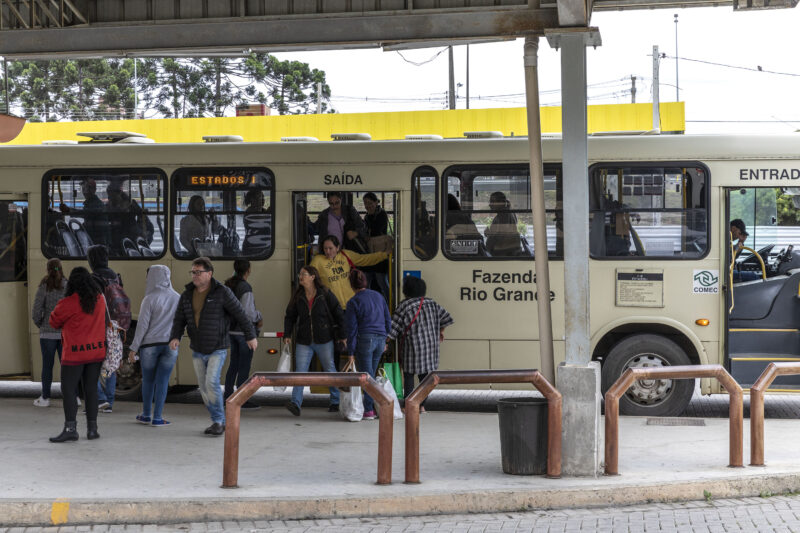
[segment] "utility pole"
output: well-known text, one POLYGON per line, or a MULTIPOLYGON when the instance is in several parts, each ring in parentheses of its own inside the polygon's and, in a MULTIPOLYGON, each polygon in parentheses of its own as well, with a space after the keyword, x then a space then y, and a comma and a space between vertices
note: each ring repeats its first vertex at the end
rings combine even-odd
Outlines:
POLYGON ((449 88, 448 95, 449 105, 449 109, 453 110, 456 109, 455 85, 454 74, 454 68, 453 47, 449 45, 448 49, 449 61, 449 88))
POLYGON ((634 104, 636 103, 636 77, 633 75, 631 75, 631 103, 634 104))
POLYGON ((321 115, 322 111, 322 82, 317 82, 317 92, 316 113, 321 115))
POLYGON ((652 103, 653 101, 652 110, 653 114, 652 119, 652 130, 660 130, 660 114, 659 107, 660 103, 659 96, 659 61, 660 59, 658 46, 653 46, 653 73, 652 96, 652 103))
POLYGON ((7 61, 4 56, 3 61, 4 77, 5 103, 6 111, 5 109, 6 114, 10 114, 9 89, 8 72, 7 65, 7 61))
POLYGON ((676 81, 676 102, 680 102, 679 89, 679 66, 678 43, 678 14, 674 14, 675 32, 675 59, 676 81))
POLYGON ((466 46, 466 109, 470 109, 470 85, 469 87, 470 79, 470 62, 469 47, 469 43, 466 46))

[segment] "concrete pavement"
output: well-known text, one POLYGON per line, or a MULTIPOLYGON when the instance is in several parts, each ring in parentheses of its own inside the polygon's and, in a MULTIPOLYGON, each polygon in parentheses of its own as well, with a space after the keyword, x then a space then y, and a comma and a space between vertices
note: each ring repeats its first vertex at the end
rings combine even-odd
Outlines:
MULTIPOLYGON (((155 428, 134 423, 139 404, 117 401, 113 413, 99 415, 100 440, 86 441, 84 421, 79 418, 80 442, 53 445, 47 438, 60 432, 63 418, 59 399, 49 409, 31 406, 35 392, 0 399, 0 451, 0 525, 16 525, 201 522, 217 520, 277 520, 488 512, 621 505, 703 499, 707 493, 716 498, 733 498, 800 490, 800 463, 795 450, 800 439, 800 421, 768 418, 766 429, 766 467, 728 468, 728 427, 726 419, 708 418, 697 421, 704 425, 650 426, 645 418, 622 418, 620 426, 620 477, 546 479, 539 476, 511 476, 501 473, 497 415, 489 413, 429 412, 421 417, 421 485, 403 484, 404 422, 395 422, 392 486, 375 486, 377 458, 377 422, 348 423, 323 409, 306 406, 298 419, 279 406, 243 412, 239 469, 239 489, 221 489, 223 439, 203 436, 202 431, 209 423, 206 409, 198 403, 169 403, 164 411, 172 426, 155 428)), ((745 465, 749 457, 749 420, 745 420, 745 465)), ((268 403, 283 403, 289 394, 270 394, 268 403)), ((769 413, 772 398, 766 398, 769 413)))

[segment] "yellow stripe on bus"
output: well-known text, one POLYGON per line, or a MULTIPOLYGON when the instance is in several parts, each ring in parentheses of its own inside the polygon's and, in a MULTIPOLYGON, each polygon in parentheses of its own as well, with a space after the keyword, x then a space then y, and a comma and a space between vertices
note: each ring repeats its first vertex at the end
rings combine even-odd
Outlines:
POLYGON ((780 358, 771 357, 759 358, 751 357, 749 358, 731 358, 732 361, 791 361, 800 361, 800 358, 790 358, 792 357, 780 358))
POLYGON ((781 329, 759 328, 732 328, 728 331, 733 332, 796 332, 800 330, 796 329, 781 329))

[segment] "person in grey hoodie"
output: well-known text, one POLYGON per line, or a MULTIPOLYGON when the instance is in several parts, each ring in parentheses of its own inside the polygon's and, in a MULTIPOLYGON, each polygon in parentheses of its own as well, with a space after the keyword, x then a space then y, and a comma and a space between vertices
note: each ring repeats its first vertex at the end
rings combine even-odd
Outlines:
POLYGON ((51 387, 53 375, 53 369, 56 351, 60 361, 62 352, 61 330, 49 327, 49 321, 50 315, 59 300, 63 298, 67 282, 62 270, 61 261, 55 257, 47 261, 47 275, 41 280, 35 296, 32 311, 32 320, 39 329, 40 344, 42 356, 42 395, 33 402, 36 407, 50 407, 51 387))
POLYGON ((169 347, 170 331, 180 295, 172 288, 169 268, 163 265, 152 265, 147 271, 145 295, 141 303, 135 335, 130 347, 129 360, 132 364, 138 354, 141 361, 143 412, 135 418, 139 423, 162 427, 170 424, 162 415, 170 376, 177 360, 178 350, 169 347))

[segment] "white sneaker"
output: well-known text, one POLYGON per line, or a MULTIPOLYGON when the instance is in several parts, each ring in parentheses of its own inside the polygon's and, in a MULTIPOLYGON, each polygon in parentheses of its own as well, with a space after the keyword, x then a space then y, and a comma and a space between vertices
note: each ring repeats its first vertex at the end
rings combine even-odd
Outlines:
POLYGON ((42 397, 41 395, 40 397, 35 400, 34 399, 33 405, 39 407, 49 407, 50 405, 50 400, 42 397))
POLYGON ((111 407, 109 403, 110 402, 103 402, 98 405, 98 411, 102 411, 105 412, 105 410, 111 407))
POLYGON ((78 397, 76 397, 77 406, 81 406, 81 399, 78 397))

